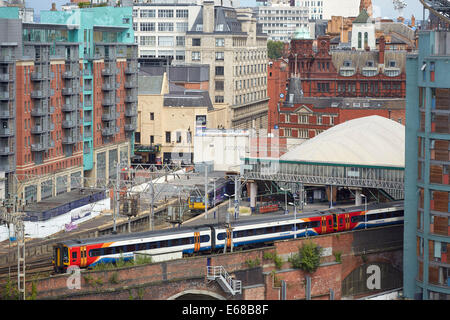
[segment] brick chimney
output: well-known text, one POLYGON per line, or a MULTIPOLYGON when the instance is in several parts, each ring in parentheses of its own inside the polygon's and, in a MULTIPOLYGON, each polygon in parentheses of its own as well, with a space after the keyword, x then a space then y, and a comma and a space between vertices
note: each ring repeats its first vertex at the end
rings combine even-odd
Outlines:
POLYGON ((378 64, 382 64, 384 65, 385 46, 386 42, 385 41, 385 37, 382 35, 379 39, 379 51, 378 64))

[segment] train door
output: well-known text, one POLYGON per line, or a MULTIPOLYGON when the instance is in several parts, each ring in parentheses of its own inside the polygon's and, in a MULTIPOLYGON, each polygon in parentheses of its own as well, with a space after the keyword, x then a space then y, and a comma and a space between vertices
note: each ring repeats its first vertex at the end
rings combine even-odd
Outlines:
POLYGON ((331 215, 327 215, 329 216, 322 216, 321 219, 321 233, 323 234, 333 232, 333 216, 331 215))
POLYGON ((60 244, 53 246, 54 253, 53 254, 53 263, 55 272, 59 272, 63 270, 63 262, 62 245, 60 244))
POLYGON ((345 214, 344 216, 345 220, 345 226, 344 230, 350 230, 350 216, 349 214, 345 214))
POLYGON ((80 256, 80 249, 77 247, 73 247, 75 248, 72 248, 69 259, 70 259, 70 265, 79 265, 79 260, 78 260, 80 256))
POLYGON ((86 246, 81 246, 80 249, 80 267, 86 267, 87 265, 87 251, 86 246))
POLYGON ((194 252, 198 252, 200 249, 200 233, 198 232, 194 232, 194 252))
POLYGON ((335 232, 339 232, 345 230, 345 222, 344 215, 339 215, 335 213, 333 213, 333 228, 335 232))

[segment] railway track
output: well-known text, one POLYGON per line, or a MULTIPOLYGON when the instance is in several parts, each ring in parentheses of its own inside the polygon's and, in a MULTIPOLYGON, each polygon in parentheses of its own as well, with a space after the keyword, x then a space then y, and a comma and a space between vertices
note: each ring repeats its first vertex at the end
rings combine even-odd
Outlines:
MULTIPOLYGON (((37 275, 41 274, 46 275, 53 273, 53 267, 51 262, 53 257, 49 256, 42 256, 37 259, 30 260, 28 263, 26 260, 26 279, 32 279, 37 275)), ((0 283, 4 282, 4 281, 10 277, 13 279, 17 279, 17 264, 14 264, 10 266, 4 266, 0 267, 0 283)))

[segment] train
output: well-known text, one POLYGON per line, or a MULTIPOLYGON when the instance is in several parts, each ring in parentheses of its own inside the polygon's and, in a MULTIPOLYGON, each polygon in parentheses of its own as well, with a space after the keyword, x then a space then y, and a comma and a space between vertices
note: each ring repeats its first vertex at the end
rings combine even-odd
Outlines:
POLYGON ((253 246, 296 237, 311 236, 398 224, 403 224, 404 212, 403 201, 393 202, 343 208, 333 208, 327 210, 294 215, 290 214, 273 217, 266 217, 232 221, 229 226, 210 224, 195 226, 182 226, 178 228, 107 236, 92 239, 72 240, 63 241, 54 245, 53 263, 54 271, 58 273, 67 272, 67 268, 74 266, 85 268, 93 267, 100 263, 114 263, 120 259, 127 260, 134 259, 134 254, 146 254, 152 256, 175 253, 179 253, 183 255, 216 252, 225 248, 253 246))
MULTIPOLYGON (((234 182, 231 181, 225 178, 221 177, 215 181, 215 190, 213 185, 209 184, 208 195, 208 208, 211 208, 221 203, 227 199, 227 195, 226 197, 225 194, 232 195, 234 194, 234 182), (215 196, 215 202, 214 199, 214 194, 215 196)), ((203 212, 205 209, 205 202, 204 200, 205 196, 204 185, 199 185, 196 190, 192 192, 189 196, 188 201, 189 208, 191 212, 196 213, 203 212)))

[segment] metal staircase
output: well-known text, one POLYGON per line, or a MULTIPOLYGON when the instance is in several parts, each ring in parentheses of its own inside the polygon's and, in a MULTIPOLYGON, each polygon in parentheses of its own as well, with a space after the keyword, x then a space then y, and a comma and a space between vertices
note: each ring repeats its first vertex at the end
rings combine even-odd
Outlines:
POLYGON ((207 266, 207 280, 216 280, 225 292, 231 293, 233 295, 240 294, 242 293, 241 280, 236 280, 231 277, 227 272, 223 266, 207 266))

